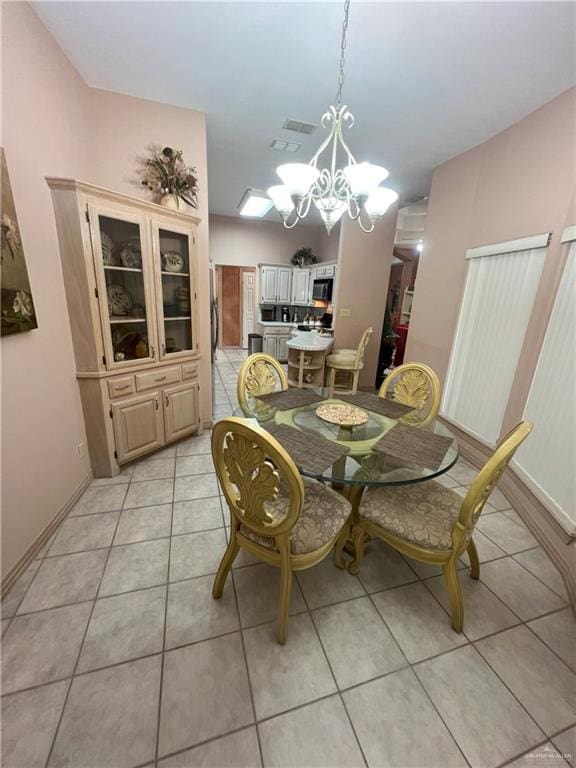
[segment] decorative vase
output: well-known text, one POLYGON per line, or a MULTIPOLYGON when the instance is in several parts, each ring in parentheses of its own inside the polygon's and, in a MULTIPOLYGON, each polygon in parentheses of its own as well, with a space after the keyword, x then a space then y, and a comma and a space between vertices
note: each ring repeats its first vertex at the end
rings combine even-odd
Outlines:
POLYGON ((160 205, 169 209, 174 210, 180 210, 180 199, 176 194, 168 193, 163 196, 160 200, 160 205))

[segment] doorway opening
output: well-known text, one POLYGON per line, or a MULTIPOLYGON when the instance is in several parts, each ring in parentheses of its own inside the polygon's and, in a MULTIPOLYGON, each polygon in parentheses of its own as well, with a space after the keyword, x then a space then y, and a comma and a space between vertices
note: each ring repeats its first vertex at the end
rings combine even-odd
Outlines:
POLYGON ((248 334, 254 333, 256 313, 256 272, 255 267, 217 265, 216 270, 216 292, 218 301, 219 323, 220 330, 219 349, 245 349, 248 345, 248 334))

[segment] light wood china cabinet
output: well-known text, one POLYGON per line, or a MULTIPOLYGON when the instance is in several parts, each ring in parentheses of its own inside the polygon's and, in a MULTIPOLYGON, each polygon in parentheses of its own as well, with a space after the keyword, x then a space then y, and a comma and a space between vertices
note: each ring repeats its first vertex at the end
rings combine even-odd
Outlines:
POLYGON ((198 219, 182 212, 169 210, 158 205, 73 180, 48 178, 54 205, 66 295, 91 460, 95 476, 111 476, 119 473, 119 466, 175 440, 201 430, 199 388, 201 360, 198 341, 197 266, 196 249, 198 219))

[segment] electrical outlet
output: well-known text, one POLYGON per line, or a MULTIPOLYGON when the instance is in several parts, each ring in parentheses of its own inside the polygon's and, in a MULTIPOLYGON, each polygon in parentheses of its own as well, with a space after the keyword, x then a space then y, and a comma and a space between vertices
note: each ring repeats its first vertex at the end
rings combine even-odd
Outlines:
POLYGON ((347 308, 342 308, 340 311, 340 317, 350 317, 351 315, 351 309, 347 308))
POLYGON ((81 458, 85 457, 86 453, 86 445, 83 441, 77 445, 77 449, 78 453, 81 458))

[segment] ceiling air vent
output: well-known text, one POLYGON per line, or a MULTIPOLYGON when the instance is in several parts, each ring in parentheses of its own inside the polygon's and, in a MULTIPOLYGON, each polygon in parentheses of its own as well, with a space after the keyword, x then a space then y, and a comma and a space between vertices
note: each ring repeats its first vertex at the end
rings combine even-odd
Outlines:
POLYGON ((309 135, 313 134, 319 125, 310 123, 292 119, 287 119, 282 127, 286 130, 294 131, 295 132, 304 134, 309 135))
POLYGON ((280 139, 275 139, 271 142, 270 147, 276 150, 294 153, 298 151, 302 146, 300 143, 287 141, 280 139))

